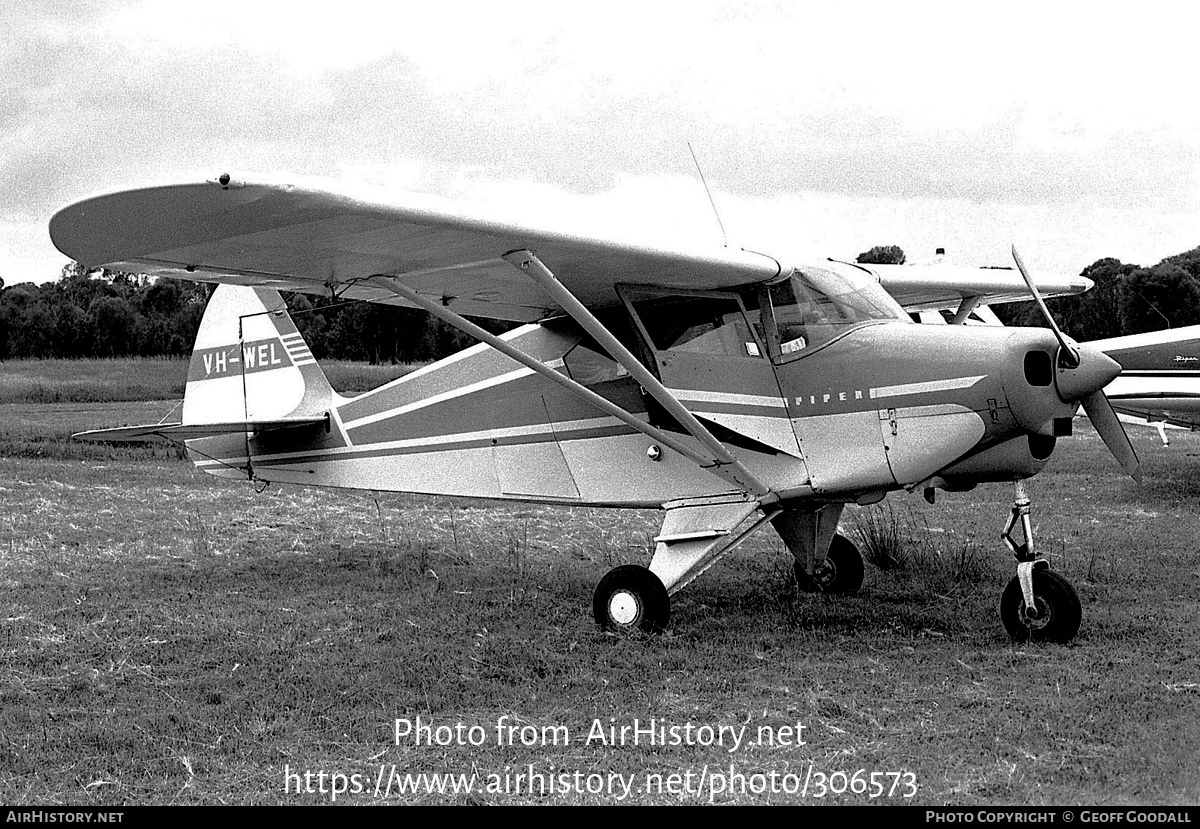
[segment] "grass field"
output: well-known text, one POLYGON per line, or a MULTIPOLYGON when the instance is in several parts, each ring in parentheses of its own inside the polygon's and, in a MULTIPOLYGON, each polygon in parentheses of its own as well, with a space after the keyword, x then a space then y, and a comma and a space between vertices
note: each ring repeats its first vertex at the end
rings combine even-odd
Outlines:
MULTIPOLYGON (((109 360, 0 360, 0 457, 26 457, 83 460, 184 458, 183 449, 164 442, 116 447, 110 445, 68 441, 71 434, 85 430, 179 420, 188 365, 186 360, 129 358, 109 360)), ((412 364, 384 365, 332 361, 321 363, 333 388, 350 397, 384 384, 416 368, 412 364)))
MULTIPOLYGON (((1013 645, 1004 634, 995 605, 1013 570, 998 538, 1012 497, 1007 485, 940 497, 936 507, 902 494, 889 497, 892 512, 847 510, 848 528, 870 515, 894 524, 916 554, 905 569, 869 570, 862 594, 846 599, 795 594, 790 559, 773 535, 762 533, 674 598, 671 628, 662 637, 629 639, 600 633, 590 619, 591 592, 602 574, 619 562, 644 562, 658 522, 655 513, 544 507, 272 486, 265 491, 208 478, 168 454, 78 456, 57 441, 0 457, 0 800, 10 804, 326 803, 336 779, 347 786, 336 803, 614 803, 1194 804, 1200 801, 1200 688, 1199 621, 1200 437, 1184 433, 1164 450, 1152 432, 1133 433, 1147 470, 1144 486, 1125 479, 1086 424, 1030 486, 1040 544, 1080 592, 1084 624, 1072 645, 1013 645), (723 726, 724 745, 608 745, 586 739, 594 725, 631 726, 636 718, 702 737, 723 726), (404 774, 475 774, 479 791, 399 793, 404 774), (419 718, 436 744, 418 745, 394 724, 419 718), (530 768, 546 780, 585 791, 526 792, 530 768), (754 791, 773 774, 781 787, 810 781, 805 795, 754 791), (829 791, 869 785, 871 772, 908 774, 877 777, 886 794, 829 791), (503 742, 497 723, 530 728, 503 742)), ((129 423, 157 413, 154 403, 41 413, 18 423, 14 407, 5 408, 8 448, 26 445, 37 426, 64 433, 98 414, 129 423)))
MULTIPOLYGON (((22 360, 0 361, 0 404, 40 404, 99 403, 182 399, 187 378, 188 361, 181 359, 122 358, 110 360, 22 360)), ((343 361, 323 361, 322 366, 335 390, 346 395, 358 394, 390 381, 415 368, 411 364, 373 365, 343 361)))

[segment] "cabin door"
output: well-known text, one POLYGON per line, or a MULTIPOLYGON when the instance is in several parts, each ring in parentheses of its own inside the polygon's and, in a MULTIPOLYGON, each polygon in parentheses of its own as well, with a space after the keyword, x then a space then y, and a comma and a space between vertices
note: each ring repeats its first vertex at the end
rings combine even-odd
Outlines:
MULTIPOLYGON (((750 312, 738 293, 677 291, 624 287, 620 292, 638 326, 644 348, 643 357, 665 385, 698 418, 712 428, 717 438, 729 445, 773 454, 784 453, 799 458, 799 447, 788 416, 788 410, 766 350, 763 331, 756 306, 750 312)), ((664 425, 665 413, 650 401, 651 418, 664 425)))

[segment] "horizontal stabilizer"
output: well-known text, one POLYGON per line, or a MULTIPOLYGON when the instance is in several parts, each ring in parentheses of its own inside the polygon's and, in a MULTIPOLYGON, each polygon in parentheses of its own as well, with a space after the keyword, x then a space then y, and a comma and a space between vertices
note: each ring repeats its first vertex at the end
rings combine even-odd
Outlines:
POLYGON ((176 440, 187 440, 211 437, 228 434, 247 433, 316 426, 328 427, 330 417, 326 414, 318 417, 298 417, 269 420, 240 421, 217 423, 165 423, 91 430, 73 434, 72 438, 84 440, 116 442, 143 441, 158 437, 176 440))

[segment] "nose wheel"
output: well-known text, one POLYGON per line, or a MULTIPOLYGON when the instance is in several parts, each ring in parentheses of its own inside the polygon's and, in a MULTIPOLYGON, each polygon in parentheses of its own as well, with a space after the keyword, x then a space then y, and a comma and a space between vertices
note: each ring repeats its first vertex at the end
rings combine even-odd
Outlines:
POLYGON ((1079 597, 1070 582, 1058 574, 1043 567, 1033 569, 1031 573, 1032 602, 1026 601, 1020 575, 1014 577, 1003 592, 1000 604, 1000 612, 1003 623, 1011 638, 1016 642, 1037 641, 1066 643, 1076 635, 1081 623, 1082 611, 1079 597))
POLYGON ((1017 573, 1005 588, 1000 601, 1000 615, 1005 628, 1015 642, 1036 641, 1067 643, 1077 634, 1083 613, 1076 590, 1066 578, 1050 570, 1047 561, 1036 558, 1033 529, 1030 517, 1031 503, 1022 481, 1017 481, 1016 496, 1002 538, 1017 560, 1017 573), (1013 531, 1020 527, 1023 540, 1019 543, 1013 538, 1013 531))
POLYGON ((619 632, 661 633, 665 628, 670 616, 670 601, 669 594, 659 578, 647 568, 635 565, 623 565, 612 570, 603 577, 596 589, 593 601, 593 612, 596 623, 604 629, 619 632))

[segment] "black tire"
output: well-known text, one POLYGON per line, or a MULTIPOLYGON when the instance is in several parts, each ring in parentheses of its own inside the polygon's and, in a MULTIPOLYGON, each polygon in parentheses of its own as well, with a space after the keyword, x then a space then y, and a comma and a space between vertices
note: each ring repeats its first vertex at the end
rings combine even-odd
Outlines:
POLYGON ((817 592, 841 595, 855 593, 861 588, 864 578, 864 562, 856 546, 847 538, 839 534, 833 538, 827 558, 818 566, 813 576, 809 576, 799 562, 794 565, 798 588, 804 592, 817 592))
POLYGON ((1082 614, 1081 604, 1075 589, 1065 578, 1050 570, 1039 567, 1032 572, 1032 587, 1038 614, 1032 617, 1025 611, 1027 607, 1021 588, 1019 578, 1014 576, 1003 592, 1000 604, 1000 614, 1004 625, 1011 638, 1016 642, 1035 641, 1066 643, 1076 635, 1081 624, 1082 614))
POLYGON ((661 633, 666 627, 670 613, 670 598, 660 579, 647 568, 635 565, 623 565, 612 570, 603 577, 594 592, 593 613, 597 624, 604 629, 619 632, 661 633))

